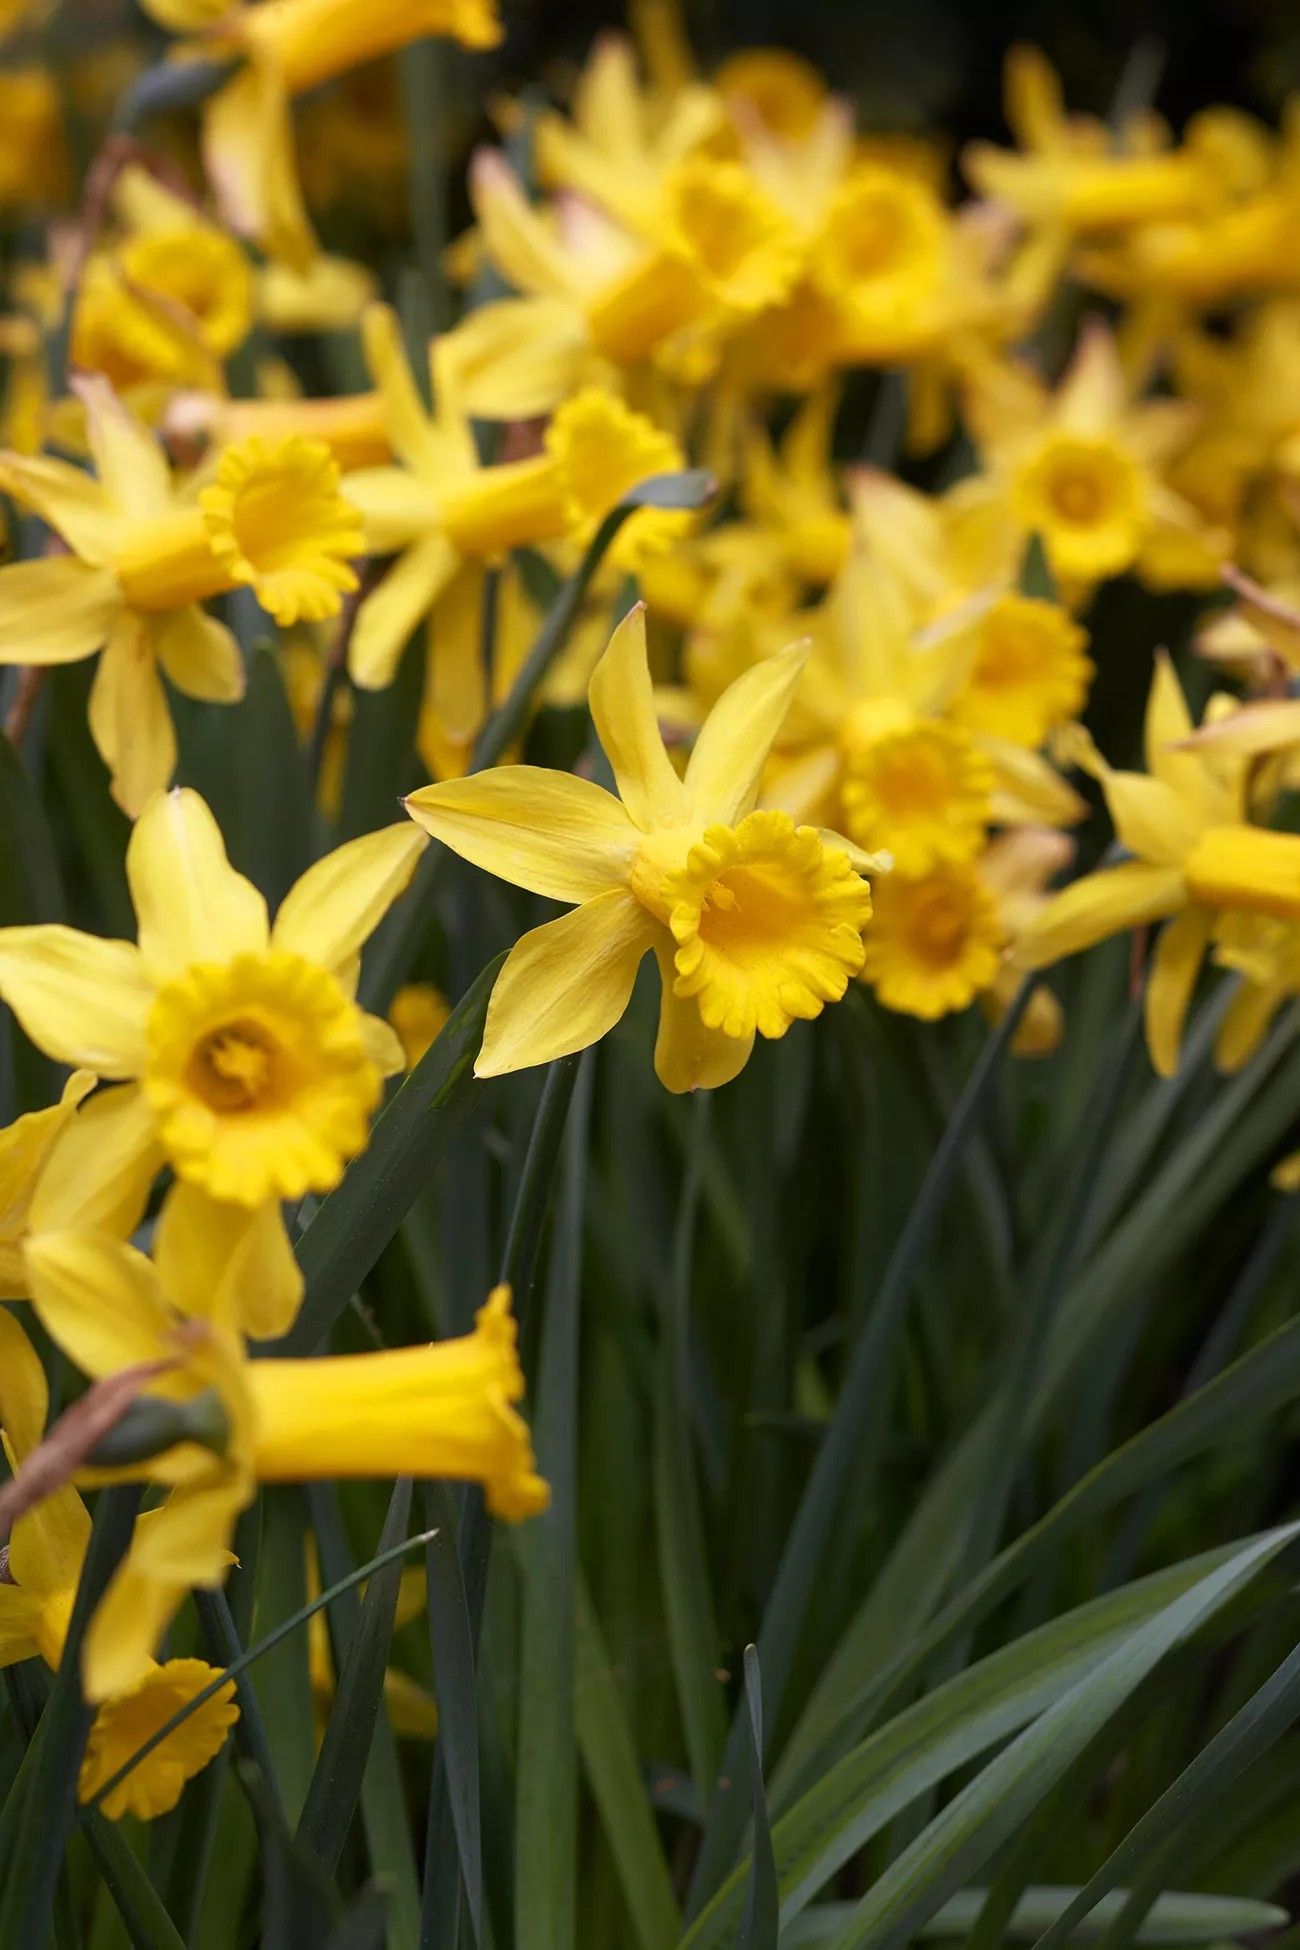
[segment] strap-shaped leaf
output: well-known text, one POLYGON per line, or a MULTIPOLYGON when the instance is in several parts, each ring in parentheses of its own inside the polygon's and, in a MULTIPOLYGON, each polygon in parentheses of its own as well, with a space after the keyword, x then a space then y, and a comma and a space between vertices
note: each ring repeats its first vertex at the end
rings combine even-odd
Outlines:
POLYGON ((147 1872, 129 1848, 119 1828, 96 1811, 86 1825, 87 1839, 135 1950, 185 1950, 185 1944, 147 1872))
POLYGON ((744 1664, 745 1701, 750 1725, 750 1770, 753 1814, 753 1841, 740 1926, 736 1938, 736 1950, 776 1950, 779 1924, 779 1909, 775 1860, 763 1778, 763 1716, 760 1665, 757 1650, 752 1644, 745 1649, 744 1664))

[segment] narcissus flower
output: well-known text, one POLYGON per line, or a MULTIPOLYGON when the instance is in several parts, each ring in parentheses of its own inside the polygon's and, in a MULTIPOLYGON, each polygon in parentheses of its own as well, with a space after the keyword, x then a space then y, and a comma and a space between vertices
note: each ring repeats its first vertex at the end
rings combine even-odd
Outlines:
POLYGON ((28 1230, 32 1203, 40 1176, 59 1137, 97 1081, 92 1071, 78 1069, 66 1080, 58 1105, 22 1116, 0 1131, 0 1297, 18 1299, 26 1296, 26 1280, 22 1244, 28 1230))
POLYGON ((227 6, 224 0, 150 0, 147 10, 166 29, 202 38, 196 51, 204 58, 243 57, 243 67, 204 104, 202 136, 204 162, 225 220, 234 230, 300 269, 308 268, 317 249, 298 183, 289 102, 361 62, 394 50, 426 35, 450 35, 469 47, 495 46, 502 32, 491 0, 304 0, 260 0, 260 4, 227 6))
POLYGON ((959 722, 1028 749, 1038 749, 1052 728, 1076 717, 1082 709, 1095 668, 1085 653, 1088 635, 1058 604, 1008 593, 992 604, 974 626, 975 646, 969 674, 951 701, 951 715, 959 722))
POLYGON ((79 383, 97 479, 62 461, 44 456, 0 455, 0 483, 49 522, 72 552, 0 568, 0 663, 55 664, 79 660, 103 647, 90 700, 91 732, 112 776, 114 796, 133 818, 170 779, 176 760, 175 735, 158 667, 187 695, 228 703, 243 695, 243 663, 233 635, 200 607, 207 598, 246 585, 281 623, 336 615, 344 592, 357 586, 350 562, 363 548, 359 518, 340 495, 338 469, 327 449, 294 436, 270 446, 253 439, 226 451, 209 474, 176 488, 159 441, 102 379, 86 378, 79 383))
MULTIPOLYGON (((125 865, 139 920, 139 944, 102 940, 56 924, 0 930, 0 991, 34 1041, 58 1060, 86 1064, 117 1085, 98 1096, 57 1144, 40 1191, 39 1222, 53 1226, 66 1205, 102 1197, 107 1205, 141 1212, 151 1182, 163 1162, 213 1204, 212 1226, 242 1238, 254 1213, 270 1207, 278 1233, 277 1201, 333 1188, 349 1159, 364 1146, 383 1077, 405 1067, 400 1042, 386 1022, 364 1015, 352 999, 359 948, 408 881, 426 841, 407 822, 363 836, 317 861, 290 890, 270 927, 264 898, 228 864, 217 824, 200 796, 187 788, 152 800, 132 832, 125 865)), ((280 1333, 290 1322, 300 1289, 289 1258, 284 1270, 288 1284, 251 1332, 280 1333)))
POLYGON ((862 962, 861 933, 871 913, 871 893, 854 866, 868 864, 846 841, 796 824, 784 813, 754 811, 762 769, 807 657, 799 645, 749 671, 725 693, 700 731, 683 781, 672 768, 656 722, 645 646, 644 613, 638 605, 617 629, 591 681, 589 704, 622 799, 578 777, 517 765, 422 789, 405 802, 413 818, 448 846, 487 871, 548 897, 579 903, 573 911, 518 940, 494 988, 476 1074, 494 1075, 545 1062, 598 1041, 623 1016, 642 957, 654 948, 664 989, 655 1062, 661 1081, 672 1091, 721 1085, 744 1067, 756 1032, 772 1038, 841 997, 862 962))
POLYGON ((165 1211, 151 1262, 129 1245, 88 1233, 51 1233, 32 1240, 27 1251, 34 1303, 46 1330, 87 1375, 99 1380, 144 1359, 169 1363, 147 1389, 165 1402, 213 1401, 225 1431, 219 1454, 184 1441, 129 1470, 175 1488, 139 1531, 88 1630, 83 1678, 91 1699, 122 1693, 138 1681, 166 1624, 191 1586, 220 1584, 228 1566, 230 1529, 259 1482, 417 1475, 482 1482, 492 1514, 517 1522, 545 1508, 549 1492, 536 1473, 528 1429, 513 1405, 524 1393, 508 1288, 497 1288, 480 1311, 473 1334, 425 1347, 300 1361, 246 1360, 241 1337, 239 1287, 248 1272, 249 1248, 194 1234, 191 1212, 165 1211))
POLYGON ((998 973, 1003 934, 996 907, 973 862, 939 864, 920 878, 907 878, 897 872, 884 876, 875 889, 873 923, 866 939, 862 978, 871 983, 884 1006, 928 1021, 967 1006, 978 994, 992 985, 998 973))
POLYGON ((1155 949, 1146 990, 1147 1039, 1155 1069, 1164 1076, 1174 1072, 1186 1009, 1220 910, 1242 910, 1284 919, 1300 919, 1300 837, 1247 825, 1244 816, 1246 760, 1230 739, 1217 743, 1219 724, 1231 725, 1232 700, 1211 700, 1203 744, 1190 744, 1192 722, 1171 664, 1163 653, 1158 657, 1146 717, 1147 774, 1114 771, 1078 727, 1063 740, 1072 759, 1099 778, 1119 841, 1133 858, 1086 875, 1054 897, 1020 935, 1014 958, 1021 968, 1039 968, 1116 933, 1160 920, 1168 920, 1155 949))
MULTIPOLYGON (((76 1489, 65 1484, 14 1521, 4 1578, 0 1578, 0 1667, 36 1656, 58 1669, 90 1534, 90 1518, 76 1489)), ((131 1686, 103 1699, 91 1727, 78 1779, 78 1799, 88 1802, 135 1749, 217 1676, 216 1669, 197 1658, 174 1659, 160 1665, 148 1656, 131 1686)), ((219 1752, 238 1713, 231 1681, 193 1713, 101 1804, 110 1820, 129 1812, 147 1821, 175 1807, 185 1784, 219 1752)), ((0 1420, 6 1457, 15 1472, 42 1439, 48 1406, 48 1390, 41 1362, 15 1318, 0 1308, 0 1420)), ((136 1536, 146 1533, 154 1518, 141 1518, 136 1536)))

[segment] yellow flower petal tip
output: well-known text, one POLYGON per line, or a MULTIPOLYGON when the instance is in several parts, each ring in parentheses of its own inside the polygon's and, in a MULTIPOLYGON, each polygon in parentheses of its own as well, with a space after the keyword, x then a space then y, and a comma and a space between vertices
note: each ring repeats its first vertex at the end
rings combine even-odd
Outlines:
MULTIPOLYGON (((196 1658, 179 1658, 152 1667, 134 1687, 100 1705, 92 1724, 78 1780, 78 1799, 87 1803, 147 1739, 160 1730, 175 1713, 218 1676, 215 1668, 196 1658)), ((101 1803, 103 1813, 113 1821, 128 1813, 147 1821, 167 1813, 175 1807, 187 1782, 218 1754, 239 1714, 233 1680, 183 1720, 101 1803)))

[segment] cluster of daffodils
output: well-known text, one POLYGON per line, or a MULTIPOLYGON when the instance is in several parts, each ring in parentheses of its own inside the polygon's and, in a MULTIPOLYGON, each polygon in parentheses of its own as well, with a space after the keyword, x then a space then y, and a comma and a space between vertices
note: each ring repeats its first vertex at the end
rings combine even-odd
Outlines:
MULTIPOLYGON (((560 910, 517 936, 493 988, 475 1072, 490 1079, 589 1049, 621 1020, 650 951, 661 989, 653 1068, 670 1092, 725 1086, 769 1040, 865 984, 882 1008, 930 1021, 978 1002, 995 1022, 1017 1006, 1016 1052, 1049 1053, 1063 1032, 1060 1002, 1039 971, 1109 935, 1138 931, 1152 1062, 1169 1073, 1206 957, 1239 978, 1218 1037, 1223 1067, 1243 1064, 1300 982, 1300 839, 1280 828, 1300 737, 1300 122, 1278 137, 1234 111, 1207 110, 1177 139, 1147 107, 1110 126, 1065 111, 1052 69, 1030 49, 1009 57, 1006 111, 1015 147, 970 146, 957 195, 938 145, 865 133, 819 75, 787 53, 751 49, 702 74, 667 0, 598 42, 563 108, 497 99, 504 144, 468 159, 472 228, 438 255, 418 207, 425 309, 464 303, 428 344, 384 226, 418 156, 397 115, 393 56, 431 37, 489 51, 508 28, 484 0, 143 0, 167 47, 130 97, 152 140, 108 139, 70 216, 68 147, 33 8, 6 8, 0 63, 0 212, 14 217, 0 345, 6 366, 0 475, 13 546, 0 574, 0 654, 8 728, 27 757, 50 667, 94 662, 81 709, 121 815, 134 941, 51 923, 0 928, 0 996, 33 1046, 71 1072, 60 1099, 0 1135, 0 1384, 12 1519, 0 1563, 0 1661, 62 1662, 91 1524, 79 1490, 136 1478, 148 1506, 83 1640, 82 1683, 95 1712, 80 1787, 110 1814, 159 1815, 225 1741, 239 1708, 204 1660, 167 1657, 166 1635, 190 1590, 220 1585, 258 1483, 411 1474, 480 1482, 493 1515, 522 1521, 546 1505, 525 1422, 509 1291, 493 1291, 469 1336, 429 1346, 298 1361, 274 1353, 304 1301, 295 1243, 305 1200, 330 1194, 365 1147, 388 1080, 422 1059, 448 1012, 427 982, 402 987, 386 1020, 357 1003, 360 951, 399 898, 442 925, 413 876, 430 842, 560 910), (319 854, 277 906, 236 870, 182 752, 185 722, 238 705, 264 641, 311 762, 319 854), (1142 772, 1112 767, 1081 722, 1108 646, 1093 622, 1099 589, 1122 577, 1204 602, 1197 644, 1252 693, 1212 696, 1198 730, 1171 659, 1157 655, 1142 772), (393 780, 392 823, 329 847, 359 707, 401 681, 414 653, 409 776, 393 780), (161 1403, 182 1434, 140 1459, 105 1461, 51 1407, 27 1312, 103 1401, 161 1403), (1101 788, 1115 837, 1099 868, 1070 880, 1088 780, 1101 788), (340 205, 365 209, 378 241, 367 263, 321 250, 340 205), (582 726, 573 770, 525 762, 552 708, 582 726), (483 729, 509 697, 509 763, 480 768, 483 729), (544 673, 528 676, 549 599, 568 580, 544 673), (663 482, 691 467, 712 478, 707 506, 663 482), (135 1751, 200 1693, 205 1699, 136 1766, 135 1751), (848 451, 867 404, 868 452, 848 451)), ((388 1691, 410 1728, 429 1731, 433 1704, 395 1673, 388 1691)), ((329 1693, 329 1648, 314 1641, 314 1682, 329 1693)))

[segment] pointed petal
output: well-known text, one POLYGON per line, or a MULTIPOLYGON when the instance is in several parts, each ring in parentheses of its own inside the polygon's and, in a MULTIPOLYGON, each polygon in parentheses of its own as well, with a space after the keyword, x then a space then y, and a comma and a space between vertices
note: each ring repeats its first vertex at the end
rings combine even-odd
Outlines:
POLYGON ((112 505, 131 520, 144 520, 167 513, 171 505, 171 478, 166 456, 158 439, 101 374, 81 373, 70 378, 69 385, 85 407, 87 435, 98 478, 112 505))
POLYGON ((385 1078, 400 1074, 408 1068, 407 1055, 401 1038, 391 1024, 383 1019, 372 1015, 362 1015, 362 1032, 367 1054, 385 1078))
POLYGON ((49 665, 77 661, 94 653, 108 639, 124 606, 115 575, 110 570, 91 567, 74 556, 56 556, 11 564, 0 569, 0 663, 49 665))
POLYGON ((256 888, 229 865, 220 828, 201 795, 188 787, 155 796, 142 813, 129 840, 126 860, 128 880, 137 914, 140 955, 151 976, 162 983, 196 962, 224 962, 241 953, 260 953, 269 941, 265 901, 256 888))
POLYGON ((499 151, 481 147, 473 156, 470 172, 470 195, 486 255, 521 294, 569 297, 573 282, 564 252, 526 196, 516 174, 499 151))
POLYGON ((171 682, 188 696, 209 702, 234 703, 245 694, 245 671, 238 644, 226 626, 194 604, 159 616, 154 626, 156 655, 171 682))
POLYGON ((361 836, 332 851, 306 871, 289 891, 277 914, 271 936, 271 946, 334 970, 356 955, 391 905, 403 893, 428 842, 425 834, 409 820, 361 836))
POLYGON ((392 682, 407 642, 450 583, 460 565, 460 556, 443 534, 429 534, 401 554, 358 607, 349 647, 349 672, 354 683, 364 689, 382 689, 392 682))
POLYGON ((1260 1046, 1287 994, 1284 984, 1245 981, 1232 1000, 1221 1022, 1215 1044, 1215 1063, 1222 1072, 1232 1073, 1240 1069, 1260 1046))
POLYGON ((1177 1069, 1183 1028, 1190 999, 1207 947, 1214 918, 1212 911, 1193 900, 1162 929, 1148 972, 1144 1001, 1147 1039, 1152 1063, 1158 1075, 1170 1078, 1177 1069))
POLYGON ((592 676, 588 696, 597 735, 611 765, 623 804, 637 827, 646 832, 683 823, 686 815, 686 793, 666 753, 657 719, 647 657, 644 604, 638 602, 618 626, 592 676))
POLYGON ((343 495, 362 517, 367 549, 373 555, 384 555, 400 550, 428 537, 441 526, 440 502, 432 486, 414 473, 398 466, 373 466, 348 473, 341 482, 343 495))
POLYGON ((720 1029, 710 1030, 703 1023, 696 998, 680 998, 673 992, 676 973, 673 942, 656 939, 655 948, 662 983, 661 1008, 654 1057, 655 1073, 666 1089, 677 1094, 699 1088, 712 1089, 727 1083, 743 1068, 752 1050, 755 1035, 740 1039, 725 1035, 720 1029))
POLYGON ((1290 698, 1245 703, 1228 715, 1207 722, 1183 739, 1184 749, 1192 753, 1203 750, 1249 757, 1300 745, 1300 699, 1290 698))
POLYGON ((9 1548, 9 1565, 18 1586, 46 1598, 56 1592, 75 1592, 89 1539, 91 1524, 88 1511, 76 1489, 67 1483, 43 1498, 30 1512, 14 1521, 9 1548))
POLYGON ((0 1307, 0 1424, 17 1459, 21 1463, 39 1443, 44 1435, 48 1409, 48 1385, 41 1360, 15 1315, 0 1307))
POLYGON ((412 469, 428 478, 436 476, 438 457, 428 415, 410 369, 395 313, 386 304, 368 304, 362 316, 362 342, 366 362, 373 381, 383 395, 388 434, 395 453, 412 469))
POLYGON ((1186 889, 1182 875, 1175 870, 1136 862, 1086 875, 1049 900, 1037 918, 1023 932, 1013 951, 1013 960, 1022 970, 1044 967, 1112 935, 1172 915, 1185 903, 1186 889))
POLYGON ((136 1574, 129 1555, 114 1576, 88 1627, 82 1655, 82 1683, 88 1703, 94 1705, 132 1690, 154 1667, 154 1653, 166 1628, 187 1594, 188 1586, 180 1580, 162 1582, 136 1574))
POLYGON ((114 1079, 139 1075, 146 1063, 145 1025, 154 992, 139 951, 130 943, 99 939, 59 924, 0 929, 0 991, 36 1045, 55 1059, 114 1079))
POLYGON ((809 645, 799 642, 754 666, 733 683, 718 701, 701 730, 690 759, 685 780, 692 821, 702 824, 716 822, 733 826, 753 809, 764 765, 789 708, 796 687, 809 656, 809 645))
POLYGON ((117 1237, 128 1237, 141 1221, 153 1182, 165 1161, 157 1139, 155 1116, 141 1085, 128 1084, 97 1092, 60 1134, 39 1180, 31 1205, 30 1228, 33 1233, 70 1229, 105 1231, 117 1237))
POLYGON ((1158 649, 1145 717, 1144 736, 1147 771, 1178 795, 1192 819, 1202 818, 1204 797, 1202 763, 1195 754, 1171 749, 1192 734, 1193 725, 1176 671, 1166 651, 1158 649))
MULTIPOLYGON (((58 1105, 21 1116, 0 1132, 0 1241, 7 1243, 17 1240, 27 1226, 33 1193, 58 1138, 78 1107, 97 1082, 91 1070, 79 1069, 67 1079, 58 1105)), ((0 1287, 6 1297, 22 1297, 23 1288, 0 1287)))
POLYGON ((476 1076, 494 1076, 529 1067, 590 1047, 618 1022, 628 1005, 640 961, 652 944, 660 926, 628 891, 620 889, 600 894, 564 916, 522 936, 514 946, 493 989, 476 1076))
POLYGON ((403 803, 424 829, 470 862, 511 883, 559 901, 581 902, 624 884, 642 839, 619 800, 594 783, 569 774, 523 765, 504 767, 422 788, 403 803))
POLYGON ((131 1365, 167 1358, 173 1353, 171 1310, 167 1306, 157 1272, 146 1257, 128 1244, 104 1235, 66 1231, 39 1235, 28 1241, 27 1258, 34 1305, 45 1329, 82 1372, 96 1380, 131 1365))
POLYGON ((102 653, 90 696, 89 725, 96 744, 110 771, 112 796, 130 818, 137 818, 151 798, 168 786, 176 764, 176 745, 168 704, 155 664, 152 619, 131 611, 124 611, 102 653))
POLYGON ((277 1338, 291 1327, 303 1295, 303 1277, 291 1250, 279 1205, 271 1200, 254 1209, 215 1201, 203 1189, 178 1180, 168 1192, 158 1224, 154 1253, 156 1268, 168 1300, 183 1313, 196 1318, 211 1318, 222 1301, 222 1279, 238 1257, 235 1329, 253 1339, 277 1338))
POLYGON ((0 1669, 40 1654, 37 1635, 41 1622, 44 1599, 34 1591, 21 1590, 15 1585, 0 1586, 0 1669))
POLYGON ((1106 770, 1100 779, 1118 838, 1129 851, 1157 866, 1177 867, 1184 859, 1196 837, 1197 826, 1181 796, 1160 779, 1137 773, 1106 770))
POLYGON ((1078 349, 1058 395, 1057 416, 1061 425, 1080 434, 1102 433, 1113 430, 1124 415, 1126 404, 1125 382, 1113 334, 1100 319, 1088 319, 1081 334, 1078 349))
POLYGON ((206 103, 202 127, 203 161, 225 221, 239 234, 259 242, 271 256, 284 259, 294 270, 307 271, 318 250, 298 184, 289 106, 282 83, 270 63, 250 62, 206 103))
POLYGON ((103 487, 81 468, 47 456, 25 457, 7 451, 0 455, 0 485, 24 505, 33 509, 59 533, 83 562, 101 567, 110 563, 122 531, 122 519, 113 507, 103 487))

